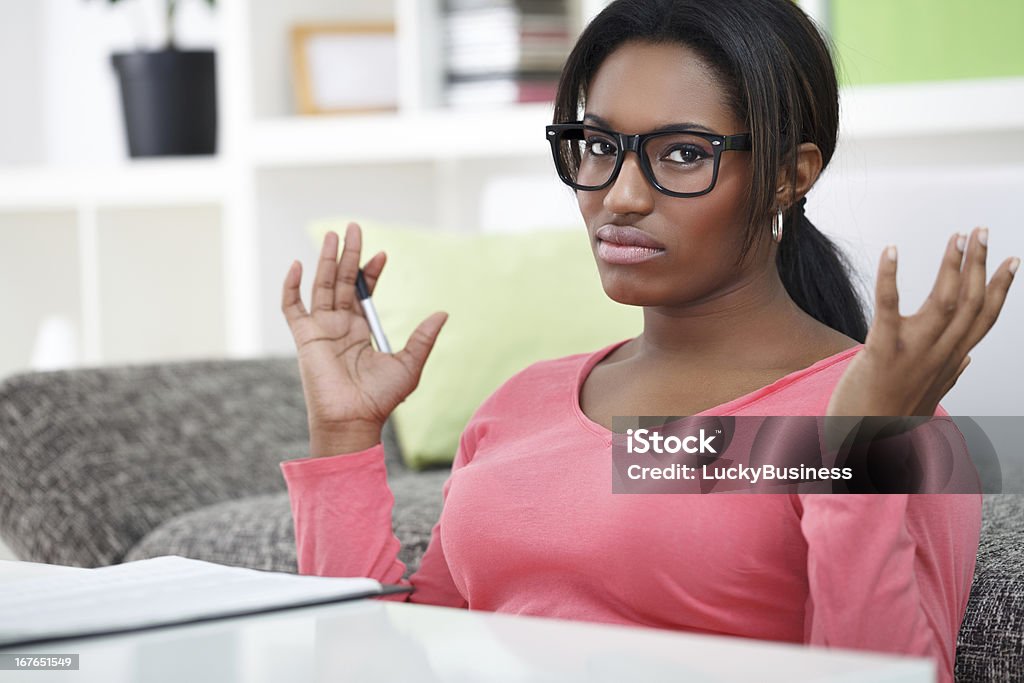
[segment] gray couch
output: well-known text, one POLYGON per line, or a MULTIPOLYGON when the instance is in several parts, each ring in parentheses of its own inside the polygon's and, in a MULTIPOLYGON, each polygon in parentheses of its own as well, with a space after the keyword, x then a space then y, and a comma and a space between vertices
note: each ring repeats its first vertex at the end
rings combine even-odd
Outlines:
MULTIPOLYGON (((168 554, 270 570, 296 572, 294 536, 288 498, 278 463, 307 455, 308 439, 305 407, 295 357, 280 357, 251 360, 211 360, 16 374, 0 382, 0 537, 21 559, 79 566, 97 566, 168 554)), ((982 536, 969 607, 960 631, 956 672, 958 681, 1024 681, 1024 501, 1020 495, 986 495, 982 536)), ((389 482, 395 496, 394 522, 408 576, 416 569, 441 508, 441 490, 448 469, 413 471, 404 466, 390 423, 383 431, 389 482)))

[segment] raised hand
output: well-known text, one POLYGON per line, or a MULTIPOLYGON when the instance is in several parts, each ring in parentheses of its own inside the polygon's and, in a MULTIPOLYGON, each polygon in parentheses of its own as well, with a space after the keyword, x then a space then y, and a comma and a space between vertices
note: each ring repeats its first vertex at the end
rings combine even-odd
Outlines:
MULTIPOLYGON (((434 313, 419 324, 402 350, 392 354, 378 351, 372 346, 370 329, 357 297, 355 285, 361 249, 361 230, 356 222, 347 225, 340 262, 336 260, 339 236, 332 230, 325 235, 312 291, 311 310, 307 312, 300 295, 301 263, 295 260, 285 277, 282 296, 282 309, 296 345, 313 446, 314 455, 327 455, 347 444, 349 450, 361 450, 379 441, 381 428, 390 414, 417 386, 426 360, 447 317, 445 312, 434 313), (319 454, 318 442, 327 449, 319 454)), ((366 263, 363 270, 368 289, 372 293, 387 259, 381 251, 366 263)))
POLYGON ((1007 259, 999 266, 986 287, 987 228, 976 228, 969 236, 955 235, 949 240, 933 289, 918 312, 910 316, 900 316, 896 279, 896 252, 894 246, 888 247, 882 256, 877 275, 874 318, 863 348, 854 356, 833 393, 827 409, 827 415, 863 416, 933 416, 941 398, 951 389, 970 361, 969 351, 990 331, 1000 314, 1020 259, 1015 257, 1007 259))

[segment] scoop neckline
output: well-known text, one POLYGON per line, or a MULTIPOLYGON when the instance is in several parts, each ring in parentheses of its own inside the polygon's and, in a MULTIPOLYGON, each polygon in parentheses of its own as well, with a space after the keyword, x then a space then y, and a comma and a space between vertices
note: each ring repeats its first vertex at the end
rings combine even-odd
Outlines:
MULTIPOLYGON (((764 386, 728 401, 695 414, 696 416, 719 415, 728 415, 767 396, 776 392, 791 383, 804 376, 825 368, 852 355, 864 346, 861 342, 854 346, 827 357, 823 358, 808 366, 790 373, 764 386)), ((576 374, 572 390, 571 401, 574 413, 583 427, 604 440, 607 444, 611 445, 613 432, 602 425, 593 421, 582 411, 580 397, 583 383, 595 366, 621 346, 637 337, 632 337, 614 343, 597 350, 587 357, 576 374)))

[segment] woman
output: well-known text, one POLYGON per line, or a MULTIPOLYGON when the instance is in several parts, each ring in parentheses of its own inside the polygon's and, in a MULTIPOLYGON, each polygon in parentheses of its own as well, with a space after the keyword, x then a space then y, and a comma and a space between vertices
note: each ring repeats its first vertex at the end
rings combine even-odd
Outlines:
MULTIPOLYGON (((593 352, 537 363, 514 376, 481 405, 465 428, 444 492, 445 505, 407 599, 415 602, 932 656, 945 680, 952 680, 956 637, 971 585, 980 524, 980 495, 884 495, 612 496, 609 463, 612 415, 931 415, 968 363, 967 354, 997 319, 1019 259, 1004 261, 986 288, 986 230, 951 237, 931 296, 917 315, 899 315, 894 247, 882 256, 877 275, 875 319, 870 330, 840 253, 803 215, 803 199, 833 155, 838 127, 838 90, 828 49, 809 19, 790 0, 618 0, 601 12, 581 35, 564 68, 549 138, 561 179, 574 188, 606 294, 616 301, 645 308, 643 334, 593 352)), ((413 390, 447 315, 436 312, 421 323, 401 352, 376 352, 353 290, 362 246, 359 227, 350 223, 339 263, 337 234, 326 235, 308 313, 299 295, 301 268, 296 261, 284 281, 282 308, 296 341, 310 425, 312 457, 282 463, 295 516, 300 573, 403 581, 379 434, 391 411, 413 390)), ((371 289, 380 276, 386 256, 380 252, 363 265, 371 289)))

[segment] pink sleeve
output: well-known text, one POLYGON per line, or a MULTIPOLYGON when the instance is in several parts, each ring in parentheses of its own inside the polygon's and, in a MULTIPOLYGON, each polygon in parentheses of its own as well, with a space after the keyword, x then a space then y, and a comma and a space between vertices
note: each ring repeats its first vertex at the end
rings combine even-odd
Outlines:
MULTIPOLYGON (((419 569, 407 580, 402 578, 407 566, 397 558, 401 543, 394 533, 392 522, 393 495, 387 483, 383 445, 379 444, 359 452, 316 458, 303 458, 282 462, 281 467, 289 492, 295 531, 299 573, 304 575, 370 577, 384 583, 415 587, 413 592, 383 596, 383 600, 405 601, 455 607, 466 607, 467 603, 455 586, 440 541, 440 519, 434 526, 419 569)), ((465 464, 471 458, 464 433, 453 466, 453 470, 465 464)), ((450 475, 444 484, 442 495, 446 500, 451 480, 450 475)))
MULTIPOLYGON (((912 496, 905 494, 798 494, 802 533, 807 543, 809 593, 804 637, 807 644, 929 657, 936 665, 938 683, 952 683, 957 637, 973 573, 980 522, 980 493, 973 495, 915 494, 921 498, 916 515, 907 515, 912 496)), ((939 404, 934 415, 948 418, 948 412, 939 404)))
POLYGON ((908 494, 799 494, 802 505, 801 529, 807 543, 809 594, 805 627, 805 643, 821 646, 878 651, 929 657, 936 662, 941 681, 952 682, 951 671, 942 674, 948 655, 945 651, 950 634, 938 633, 923 604, 918 578, 918 546, 905 524, 908 494))

